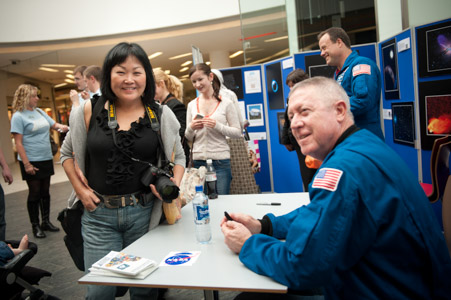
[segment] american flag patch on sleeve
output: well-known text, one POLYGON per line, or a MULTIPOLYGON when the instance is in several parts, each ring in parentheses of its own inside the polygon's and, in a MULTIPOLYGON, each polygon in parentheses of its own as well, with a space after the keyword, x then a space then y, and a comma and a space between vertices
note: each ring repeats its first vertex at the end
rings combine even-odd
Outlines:
POLYGON ((329 168, 323 168, 318 171, 318 172, 314 179, 313 184, 312 182, 312 187, 315 188, 325 189, 331 191, 336 191, 338 184, 343 173, 343 171, 337 169, 329 168))
POLYGON ((367 64, 361 64, 353 67, 352 71, 353 77, 363 74, 366 74, 371 75, 371 66, 367 64))

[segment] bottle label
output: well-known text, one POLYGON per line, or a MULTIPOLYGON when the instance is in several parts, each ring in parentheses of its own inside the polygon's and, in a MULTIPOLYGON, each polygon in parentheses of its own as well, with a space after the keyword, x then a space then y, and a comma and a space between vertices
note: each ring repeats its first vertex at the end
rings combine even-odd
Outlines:
POLYGON ((197 205, 196 208, 195 212, 196 214, 196 222, 199 223, 205 223, 205 224, 209 223, 209 218, 210 220, 209 214, 209 210, 208 205, 197 205))
POLYGON ((216 173, 212 173, 214 174, 206 174, 206 179, 207 183, 209 181, 216 181, 217 179, 216 173))

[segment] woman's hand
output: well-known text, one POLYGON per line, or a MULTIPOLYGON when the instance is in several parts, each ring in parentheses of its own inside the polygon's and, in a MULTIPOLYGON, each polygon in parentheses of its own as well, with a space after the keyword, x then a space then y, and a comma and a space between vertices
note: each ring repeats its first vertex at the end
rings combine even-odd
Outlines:
POLYGON ((150 188, 153 194, 159 199, 163 201, 162 197, 161 196, 158 192, 154 184, 150 184, 150 188))
POLYGON ((204 126, 210 128, 214 128, 216 124, 216 120, 208 117, 206 117, 201 120, 204 126))
POLYGON ((190 124, 191 129, 193 130, 202 129, 204 126, 203 121, 200 119, 194 119, 190 124))
POLYGON ((38 170, 39 172, 39 169, 35 167, 30 163, 26 163, 25 165, 24 163, 25 172, 30 175, 35 175, 38 170))
POLYGON ((77 196, 80 200, 85 208, 90 212, 95 210, 97 206, 100 202, 100 200, 94 193, 92 189, 83 187, 83 189, 76 191, 77 196))

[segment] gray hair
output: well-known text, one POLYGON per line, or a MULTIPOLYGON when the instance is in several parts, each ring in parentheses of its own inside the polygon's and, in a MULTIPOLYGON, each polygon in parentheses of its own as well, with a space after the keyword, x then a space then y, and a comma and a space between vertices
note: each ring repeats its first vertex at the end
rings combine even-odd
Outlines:
POLYGON ((326 106, 331 106, 339 100, 343 100, 346 104, 347 108, 347 113, 352 120, 354 118, 350 109, 350 101, 348 96, 345 91, 335 80, 328 78, 320 76, 316 76, 302 81, 294 85, 289 94, 289 99, 291 99, 292 95, 296 90, 301 89, 313 88, 320 97, 318 97, 326 106))

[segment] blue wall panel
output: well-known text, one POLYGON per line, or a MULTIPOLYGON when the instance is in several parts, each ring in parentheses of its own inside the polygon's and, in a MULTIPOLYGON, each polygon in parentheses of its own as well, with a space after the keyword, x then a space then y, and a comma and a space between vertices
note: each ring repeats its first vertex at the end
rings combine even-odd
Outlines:
MULTIPOLYGON (((397 52, 398 71, 399 93, 400 99, 392 100, 387 100, 384 91, 384 81, 383 70, 381 70, 382 84, 382 89, 383 109, 391 109, 392 103, 403 102, 415 102, 414 75, 413 69, 412 46, 411 48, 401 52, 397 52)), ((417 178, 418 176, 418 151, 412 146, 396 143, 394 142, 393 135, 393 120, 384 120, 384 131, 386 144, 390 146, 405 162, 417 178)), ((406 31, 379 43, 379 65, 383 68, 382 50, 381 45, 395 38, 397 44, 401 40, 408 38, 411 40, 411 30, 406 30, 406 31)), ((419 130, 416 126, 415 131, 419 130)))
MULTIPOLYGON (((270 169, 270 165, 267 140, 259 140, 259 147, 261 164, 261 168, 260 172, 255 174, 256 183, 258 184, 262 192, 271 192, 270 169)), ((244 99, 238 99, 245 102, 246 115, 243 117, 247 118, 247 105, 254 104, 263 104, 263 114, 265 110, 264 103, 264 89, 263 84, 260 78, 262 89, 260 93, 253 93, 247 94, 244 84, 244 79, 245 77, 244 72, 249 71, 261 71, 261 65, 256 65, 254 66, 249 66, 234 68, 232 69, 241 69, 243 81, 242 83, 243 89, 244 99)), ((266 119, 263 126, 248 127, 248 132, 266 132, 266 119)), ((230 70, 231 68, 227 69, 221 69, 221 71, 226 70, 230 70)))

